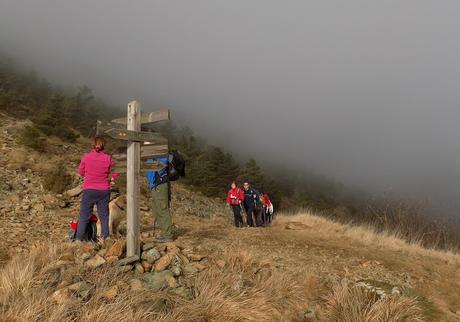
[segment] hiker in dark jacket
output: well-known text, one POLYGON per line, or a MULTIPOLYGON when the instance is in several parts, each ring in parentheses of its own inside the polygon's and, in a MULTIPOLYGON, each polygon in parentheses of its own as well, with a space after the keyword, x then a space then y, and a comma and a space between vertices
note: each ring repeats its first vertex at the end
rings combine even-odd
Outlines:
POLYGON ((263 194, 259 194, 259 196, 255 203, 255 208, 254 212, 255 216, 255 222, 257 227, 261 227, 265 226, 265 222, 264 215, 265 215, 264 210, 264 198, 263 194))
POLYGON ((248 182, 246 181, 243 186, 244 190, 244 206, 247 216, 247 222, 248 226, 254 227, 256 226, 255 217, 254 219, 256 205, 260 195, 258 191, 250 186, 248 182))
POLYGON ((233 212, 235 225, 237 227, 243 227, 243 218, 241 213, 242 209, 242 204, 244 201, 244 193, 242 189, 238 188, 236 182, 232 182, 231 187, 227 194, 227 201, 229 204, 233 212))

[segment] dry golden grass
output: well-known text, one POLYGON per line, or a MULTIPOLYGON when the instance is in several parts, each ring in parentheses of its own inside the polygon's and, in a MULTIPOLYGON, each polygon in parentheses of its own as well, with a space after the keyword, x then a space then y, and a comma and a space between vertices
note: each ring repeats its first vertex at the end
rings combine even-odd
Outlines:
POLYGON ((408 297, 391 295, 381 298, 375 293, 363 289, 355 286, 351 286, 346 283, 335 284, 332 291, 326 298, 326 307, 324 316, 327 321, 336 322, 346 321, 351 322, 394 322, 407 321, 416 322, 425 321, 423 311, 419 306, 416 300, 408 297))
POLYGON ((364 226, 346 225, 332 221, 332 220, 306 212, 301 214, 291 215, 279 215, 275 225, 284 225, 294 221, 308 226, 317 233, 326 236, 332 236, 337 239, 342 238, 348 238, 354 241, 371 246, 388 250, 405 252, 414 255, 432 257, 451 263, 460 264, 460 255, 454 251, 430 249, 424 248, 420 243, 414 242, 410 243, 402 239, 395 233, 376 232, 371 226, 364 226))
POLYGON ((28 257, 15 257, 4 267, 0 270, 0 321, 188 321, 291 321, 297 311, 304 303, 305 288, 288 275, 272 272, 270 276, 262 279, 259 275, 261 265, 255 262, 246 254, 230 254, 224 258, 227 264, 223 269, 212 263, 208 269, 188 281, 194 287, 195 299, 186 300, 168 291, 154 292, 129 290, 127 282, 128 277, 118 275, 109 268, 93 270, 75 266, 67 272, 92 285, 91 298, 86 301, 69 296, 56 304, 50 296, 56 291, 59 280, 55 275, 59 270, 56 264, 60 254, 73 251, 73 246, 65 245, 60 247, 49 247, 43 246, 33 249, 28 257), (107 300, 102 294, 114 285, 118 287, 119 293, 113 300, 107 300))

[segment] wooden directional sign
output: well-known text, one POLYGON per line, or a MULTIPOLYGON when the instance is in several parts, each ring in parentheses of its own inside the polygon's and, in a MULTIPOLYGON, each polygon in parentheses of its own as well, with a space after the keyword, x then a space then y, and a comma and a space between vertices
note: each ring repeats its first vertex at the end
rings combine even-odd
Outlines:
POLYGON ((106 130, 105 133, 106 134, 113 138, 128 141, 143 142, 145 141, 154 142, 157 144, 167 144, 168 140, 159 134, 151 132, 135 131, 119 129, 111 128, 113 129, 106 130))
MULTIPOLYGON (((141 152, 140 157, 141 159, 145 159, 161 157, 168 156, 169 151, 167 145, 154 145, 150 146, 141 146, 141 152)), ((122 161, 127 159, 127 155, 124 153, 120 153, 122 154, 115 154, 111 156, 116 160, 121 161, 122 161)))
POLYGON ((126 126, 121 125, 121 124, 109 122, 101 121, 98 120, 96 129, 97 135, 99 135, 105 133, 105 131, 113 129, 122 129, 122 130, 126 129, 126 126))
MULTIPOLYGON (((158 122, 170 120, 170 113, 169 109, 164 109, 166 110, 162 110, 153 112, 141 113, 141 125, 147 125, 158 122)), ((127 124, 127 118, 118 118, 111 121, 114 123, 125 125, 127 124)))

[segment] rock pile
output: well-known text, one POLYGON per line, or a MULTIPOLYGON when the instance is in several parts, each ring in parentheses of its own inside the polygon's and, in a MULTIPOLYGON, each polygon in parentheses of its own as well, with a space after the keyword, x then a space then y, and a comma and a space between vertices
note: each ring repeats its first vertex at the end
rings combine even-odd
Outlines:
MULTIPOLYGON (((90 270, 107 269, 128 278, 127 288, 132 291, 152 290, 157 291, 166 289, 186 299, 192 299, 194 295, 193 286, 189 283, 187 278, 196 274, 208 268, 208 264, 205 256, 189 253, 174 242, 162 244, 149 240, 142 243, 141 256, 134 256, 126 257, 126 242, 123 238, 117 241, 109 242, 102 248, 97 245, 86 243, 80 244, 75 254, 64 254, 56 265, 71 269, 82 267, 90 270)), ((57 304, 70 296, 83 300, 90 298, 94 287, 87 281, 61 281, 58 285, 58 289, 53 293, 52 298, 57 304)), ((104 293, 104 297, 112 298, 117 296, 119 286, 114 285, 104 293)), ((60 276, 65 276, 66 272, 61 272, 60 276)))

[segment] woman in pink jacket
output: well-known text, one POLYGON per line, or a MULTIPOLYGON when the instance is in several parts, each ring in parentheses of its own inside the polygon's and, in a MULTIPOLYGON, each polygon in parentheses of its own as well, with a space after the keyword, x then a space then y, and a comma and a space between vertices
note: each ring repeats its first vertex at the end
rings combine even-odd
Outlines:
POLYGON ((80 210, 80 215, 77 228, 76 240, 83 241, 87 227, 90 222, 91 217, 93 213, 93 208, 96 204, 99 219, 101 222, 101 236, 104 241, 109 237, 109 206, 111 187, 111 180, 118 179, 118 174, 111 173, 111 169, 114 164, 112 157, 104 152, 105 140, 101 137, 95 137, 92 151, 85 153, 81 160, 79 167, 79 174, 84 177, 83 192, 80 210))

